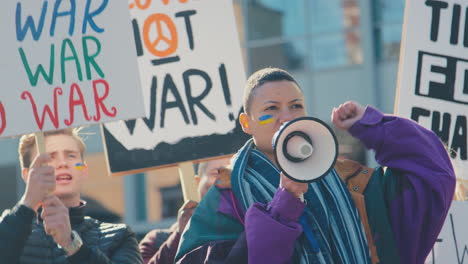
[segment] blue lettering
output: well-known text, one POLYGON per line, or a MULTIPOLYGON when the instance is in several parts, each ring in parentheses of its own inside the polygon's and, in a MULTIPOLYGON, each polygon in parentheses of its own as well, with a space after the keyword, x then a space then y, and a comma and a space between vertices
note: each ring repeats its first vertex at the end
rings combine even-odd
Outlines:
POLYGON ((68 11, 59 12, 59 8, 62 2, 62 0, 57 0, 54 6, 51 25, 50 30, 50 36, 54 36, 57 19, 57 17, 64 16, 70 16, 69 31, 69 36, 72 36, 74 32, 75 19, 75 15, 76 5, 75 0, 70 0, 70 10, 68 11))
POLYGON ((104 0, 100 7, 91 13, 90 10, 91 0, 87 0, 83 21, 82 33, 85 34, 87 29, 87 24, 89 23, 92 28, 95 32, 100 33, 104 32, 104 29, 97 26, 93 19, 96 16, 103 12, 106 7, 108 3, 108 0, 104 0))
POLYGON ((29 28, 30 30, 33 38, 36 42, 39 39, 42 33, 43 28, 44 24, 44 20, 47 9, 47 1, 44 1, 43 5, 42 6, 41 14, 37 29, 33 19, 32 16, 28 16, 24 25, 23 27, 21 24, 21 16, 22 8, 21 3, 17 3, 16 12, 16 32, 17 40, 19 41, 23 41, 25 37, 28 30, 29 28))

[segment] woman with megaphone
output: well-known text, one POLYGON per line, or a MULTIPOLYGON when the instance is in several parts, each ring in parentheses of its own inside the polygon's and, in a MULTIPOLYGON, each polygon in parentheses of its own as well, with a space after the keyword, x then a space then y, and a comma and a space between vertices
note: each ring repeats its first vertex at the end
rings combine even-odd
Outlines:
MULTIPOLYGON (((210 189, 195 211, 182 238, 176 259, 177 263, 390 263, 424 263, 441 229, 453 196, 455 177, 451 162, 443 145, 434 133, 407 119, 383 114, 372 106, 363 107, 354 102, 347 102, 332 111, 332 123, 339 129, 347 131, 362 142, 367 148, 375 151, 375 158, 382 167, 370 169, 352 161, 340 160, 321 177, 312 181, 294 179, 282 172, 272 144, 274 134, 290 121, 307 116, 303 93, 295 79, 286 71, 275 68, 267 68, 256 72, 248 79, 244 94, 244 111, 239 118, 243 131, 253 136, 233 158, 230 185, 220 184, 210 189)), ((313 140, 309 146, 301 141, 297 144, 304 147, 304 160, 310 155, 327 155, 333 151, 317 151, 313 140)))

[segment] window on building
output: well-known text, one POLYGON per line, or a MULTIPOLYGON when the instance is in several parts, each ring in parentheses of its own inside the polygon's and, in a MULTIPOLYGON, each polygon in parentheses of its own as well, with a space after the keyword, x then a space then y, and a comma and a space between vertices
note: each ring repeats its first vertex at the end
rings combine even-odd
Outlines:
POLYGON ((298 40, 293 42, 277 43, 255 47, 250 47, 250 57, 251 65, 252 69, 258 69, 270 66, 272 66, 290 70, 292 71, 302 69, 304 66, 304 60, 307 55, 305 50, 306 48, 306 42, 303 40, 298 40))
POLYGON ((160 189, 162 200, 162 218, 177 217, 178 212, 179 208, 183 205, 183 199, 181 185, 179 184, 174 186, 164 187, 160 189))
POLYGON ((404 8, 405 4, 404 0, 375 0, 373 8, 373 16, 375 28, 376 44, 376 57, 380 60, 398 60, 400 51, 400 45, 403 21, 404 8))
POLYGON ((300 0, 294 1, 272 0, 243 0, 244 9, 247 14, 246 21, 247 39, 245 45, 249 51, 249 64, 252 71, 267 66, 279 67, 296 72, 309 69, 319 70, 339 67, 362 63, 362 54, 360 36, 360 11, 357 0, 318 0, 310 1, 300 0))
POLYGON ((249 22, 248 29, 248 40, 258 40, 270 38, 278 38, 291 37, 305 34, 305 24, 303 6, 304 8, 304 0, 285 1, 283 0, 250 0, 248 3, 247 13, 249 22))
POLYGON ((308 25, 310 29, 311 36, 310 47, 311 54, 310 59, 311 68, 318 70, 363 63, 360 36, 360 11, 357 0, 315 0, 309 2, 308 10, 310 10, 308 18, 308 25))

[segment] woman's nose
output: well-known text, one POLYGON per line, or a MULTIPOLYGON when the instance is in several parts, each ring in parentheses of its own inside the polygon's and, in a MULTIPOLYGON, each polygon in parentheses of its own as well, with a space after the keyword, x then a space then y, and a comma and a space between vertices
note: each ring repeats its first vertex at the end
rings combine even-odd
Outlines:
POLYGON ((294 119, 294 117, 290 110, 288 109, 289 110, 285 110, 281 112, 279 120, 281 124, 283 124, 290 121, 294 119))

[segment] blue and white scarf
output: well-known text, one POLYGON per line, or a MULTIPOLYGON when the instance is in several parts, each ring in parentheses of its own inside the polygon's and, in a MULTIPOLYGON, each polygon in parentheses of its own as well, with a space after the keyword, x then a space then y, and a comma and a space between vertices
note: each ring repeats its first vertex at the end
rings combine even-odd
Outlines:
MULTIPOLYGON (((300 236, 295 245, 294 263, 308 264, 313 263, 344 263, 348 264, 357 263, 371 263, 369 251, 363 227, 356 208, 346 187, 334 169, 319 181, 309 184, 308 192, 304 194, 307 205, 301 220, 305 233, 311 232, 315 238, 317 244, 311 243, 304 234, 300 236)), ((255 148, 253 140, 249 140, 232 159, 234 165, 231 177, 232 188, 237 198, 246 211, 254 202, 267 203, 271 201, 279 185, 279 171, 265 155, 255 148)))

